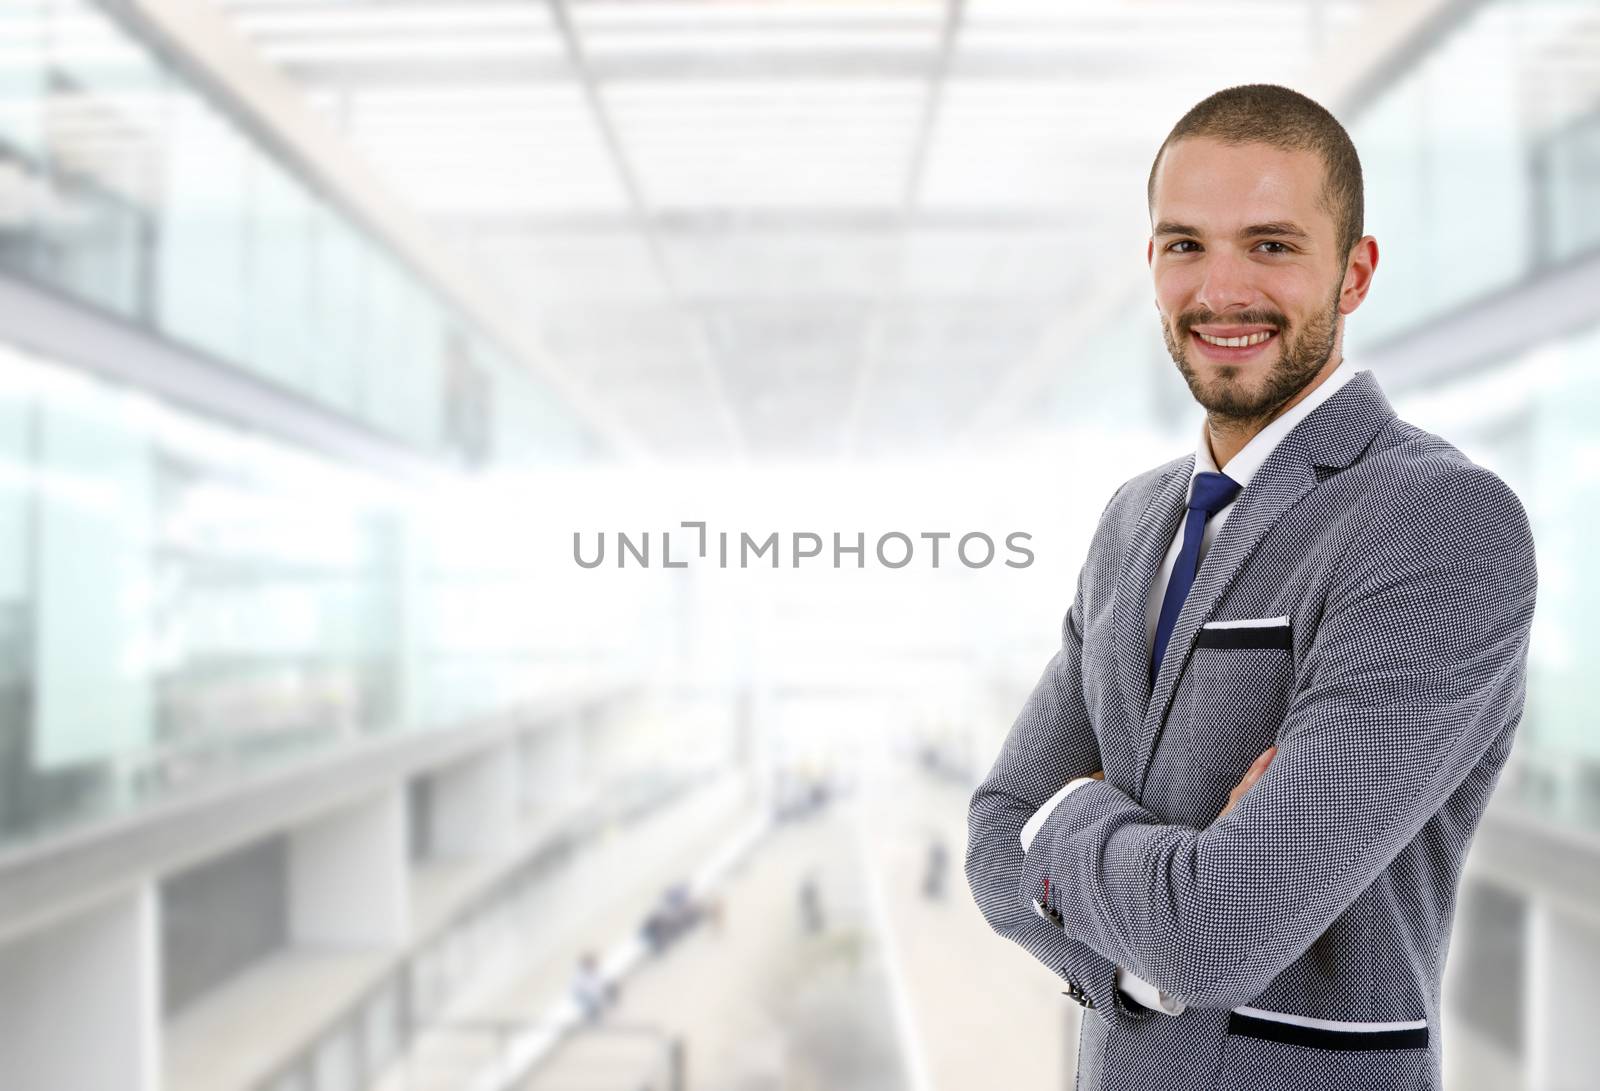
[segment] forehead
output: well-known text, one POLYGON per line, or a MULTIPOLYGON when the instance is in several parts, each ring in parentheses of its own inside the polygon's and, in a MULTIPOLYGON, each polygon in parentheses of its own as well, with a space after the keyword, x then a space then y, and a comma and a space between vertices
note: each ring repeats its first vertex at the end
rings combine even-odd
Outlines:
POLYGON ((1332 218, 1321 199, 1325 171, 1320 156, 1312 150, 1283 149, 1260 143, 1228 144, 1206 137, 1189 137, 1170 144, 1163 155, 1154 180, 1151 212, 1153 221, 1170 220, 1224 233, 1252 223, 1290 220, 1313 232, 1324 226, 1332 232, 1332 218))

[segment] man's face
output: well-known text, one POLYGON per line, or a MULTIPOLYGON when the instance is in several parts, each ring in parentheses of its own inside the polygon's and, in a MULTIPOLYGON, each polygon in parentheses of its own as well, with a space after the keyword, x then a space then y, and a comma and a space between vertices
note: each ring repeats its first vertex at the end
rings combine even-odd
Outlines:
MULTIPOLYGON (((1320 156, 1311 151, 1286 151, 1262 144, 1231 145, 1195 136, 1169 144, 1157 172, 1151 213, 1154 226, 1148 253, 1166 346, 1198 402, 1213 416, 1250 422, 1272 413, 1312 381, 1339 345, 1340 315, 1354 310, 1364 296, 1370 271, 1348 278, 1345 257, 1338 252, 1334 216, 1320 204, 1325 171, 1320 156)), ((1356 251, 1365 257, 1366 238, 1356 251)))

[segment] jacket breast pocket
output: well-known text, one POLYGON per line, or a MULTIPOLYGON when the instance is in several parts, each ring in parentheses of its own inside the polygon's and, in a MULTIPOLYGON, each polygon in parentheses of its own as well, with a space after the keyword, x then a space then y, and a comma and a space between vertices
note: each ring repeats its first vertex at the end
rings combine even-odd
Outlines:
POLYGON ((1288 707, 1293 675, 1293 660, 1289 625, 1284 623, 1240 626, 1225 624, 1203 627, 1197 635, 1190 666, 1192 680, 1187 743, 1189 761, 1238 780, 1258 756, 1274 743, 1288 707))

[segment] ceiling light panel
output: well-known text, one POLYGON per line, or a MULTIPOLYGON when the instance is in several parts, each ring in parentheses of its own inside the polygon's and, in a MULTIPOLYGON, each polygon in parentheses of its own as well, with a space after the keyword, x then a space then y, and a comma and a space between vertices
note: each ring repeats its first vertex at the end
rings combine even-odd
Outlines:
POLYGON ((258 48, 270 61, 288 63, 313 62, 366 62, 416 59, 432 62, 470 58, 526 57, 532 59, 560 59, 566 56, 565 44, 552 34, 511 32, 498 33, 481 31, 428 34, 390 38, 349 37, 280 39, 258 42, 258 48))
POLYGON ((1174 20, 1231 25, 1247 29, 1252 25, 1285 17, 1285 12, 1298 14, 1300 18, 1316 15, 1318 7, 1349 17, 1377 4, 1378 0, 1330 0, 1326 3, 1285 3, 1281 0, 1247 0, 1233 3, 1213 2, 1198 5, 1191 0, 1143 0, 1110 4, 1097 0, 966 0, 965 22, 972 26, 1028 24, 1041 27, 1077 23, 1122 23, 1134 30, 1149 24, 1168 24, 1174 20))
POLYGON ((408 127, 429 128, 444 126, 457 128, 462 133, 479 133, 487 140, 508 133, 533 132, 544 134, 580 133, 588 139, 594 140, 593 112, 580 92, 573 86, 512 89, 437 89, 425 91, 356 91, 343 98, 342 113, 351 129, 361 131, 400 131, 408 127))
POLYGON ((408 31, 449 32, 493 30, 554 31, 548 7, 542 3, 482 4, 460 2, 428 6, 369 5, 339 4, 317 7, 307 5, 237 8, 230 13, 234 25, 256 38, 323 35, 391 35, 408 31))
POLYGON ((907 152, 905 148, 868 155, 860 153, 843 155, 835 145, 806 147, 729 149, 717 155, 689 157, 641 156, 634 161, 643 181, 647 205, 655 209, 751 208, 770 207, 824 207, 857 208, 891 206, 899 200, 907 152))
POLYGON ((665 243, 675 282, 682 297, 707 304, 732 300, 759 300, 777 304, 821 299, 874 299, 894 275, 898 239, 888 232, 829 232, 816 228, 795 232, 744 233, 734 230, 699 238, 692 234, 669 235, 665 243))
POLYGON ((1070 231, 914 231, 906 240, 901 283, 907 298, 918 300, 986 300, 986 307, 1039 304, 1058 305, 1085 275, 1087 230, 1080 228, 1070 231))
POLYGON ((668 87, 648 82, 603 84, 606 106, 651 208, 796 206, 806 204, 864 206, 891 204, 899 199, 928 88, 913 81, 874 81, 853 88, 832 82, 713 82, 668 87))
MULTIPOLYGON (((660 278, 645 248, 636 236, 617 232, 580 239, 502 231, 476 232, 458 247, 490 281, 503 285, 518 303, 518 313, 538 320, 541 326, 585 306, 594 325, 632 334, 638 323, 633 309, 648 301, 665 308, 660 278)), ((640 336, 638 363, 658 358, 667 346, 662 340, 646 345, 640 336)), ((466 233, 446 225, 441 230, 454 241, 466 233)), ((559 351, 564 359, 569 357, 564 346, 559 351)))
POLYGON ((653 0, 650 4, 616 0, 573 0, 571 6, 576 20, 586 29, 611 29, 659 26, 769 22, 789 25, 820 24, 858 25, 919 19, 933 23, 942 18, 947 5, 944 0, 901 0, 892 3, 879 0, 840 0, 767 0, 748 2, 653 0))
POLYGON ((926 207, 1022 207, 1049 209, 1082 208, 1101 180, 1119 181, 1130 163, 1147 162, 1146 153, 1166 132, 1138 122, 1144 104, 1138 95, 1117 96, 1114 114, 1096 97, 1024 81, 1016 83, 952 83, 946 93, 933 137, 919 200, 926 207))
POLYGON ((471 85, 445 88, 387 88, 351 92, 328 107, 330 117, 395 190, 421 210, 437 215, 620 211, 627 207, 626 195, 594 123, 592 110, 577 86, 514 87, 471 85))
POLYGON ((938 27, 931 25, 921 29, 812 29, 792 27, 745 27, 733 28, 705 27, 672 31, 666 30, 586 31, 583 38, 586 51, 592 55, 702 52, 761 51, 851 53, 891 50, 928 51, 938 44, 938 27))
POLYGON ((574 164, 555 166, 532 155, 522 157, 514 153, 491 159, 466 150, 443 159, 422 159, 418 153, 380 150, 369 153, 375 168, 389 178, 396 191, 424 212, 437 216, 540 214, 555 212, 622 212, 627 206, 626 196, 608 164, 598 159, 581 168, 574 164))

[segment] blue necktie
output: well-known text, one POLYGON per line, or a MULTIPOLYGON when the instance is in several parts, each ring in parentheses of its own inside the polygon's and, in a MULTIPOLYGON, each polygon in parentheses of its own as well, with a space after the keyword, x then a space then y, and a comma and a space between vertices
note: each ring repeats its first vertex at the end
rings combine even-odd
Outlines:
POLYGON ((1183 541, 1167 586, 1158 619, 1154 640, 1150 672, 1153 686, 1163 654, 1184 602, 1196 576, 1200 548, 1207 518, 1219 511, 1233 500, 1241 489, 1240 485, 1223 473, 1201 472, 1194 477, 1183 533, 1183 541))

